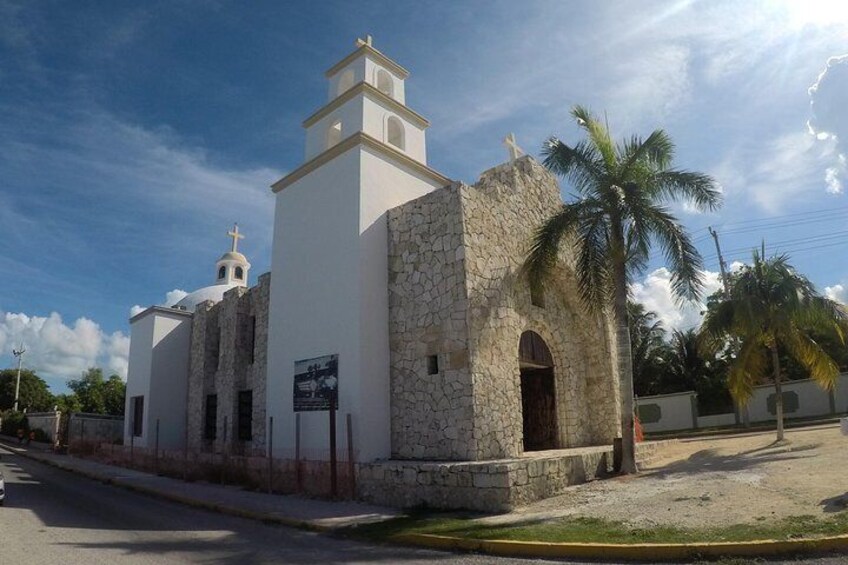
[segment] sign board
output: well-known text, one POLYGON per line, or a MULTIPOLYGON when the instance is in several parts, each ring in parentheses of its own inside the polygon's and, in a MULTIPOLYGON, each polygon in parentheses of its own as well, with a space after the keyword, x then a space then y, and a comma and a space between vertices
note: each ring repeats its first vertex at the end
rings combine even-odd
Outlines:
POLYGON ((293 404, 295 412, 314 411, 325 411, 330 410, 332 400, 335 400, 335 409, 338 405, 338 355, 334 354, 315 358, 296 361, 294 367, 293 404))

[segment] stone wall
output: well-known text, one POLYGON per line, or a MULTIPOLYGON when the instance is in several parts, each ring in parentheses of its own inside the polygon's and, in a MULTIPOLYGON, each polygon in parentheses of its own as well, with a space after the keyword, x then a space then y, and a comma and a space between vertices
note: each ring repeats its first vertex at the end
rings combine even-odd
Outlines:
POLYGON ((518 346, 522 332, 532 330, 543 338, 553 355, 558 436, 558 448, 611 444, 619 429, 619 394, 610 319, 587 314, 579 301, 576 277, 572 269, 573 255, 565 245, 557 269, 544 289, 543 307, 532 305, 528 281, 520 273, 536 229, 562 205, 558 182, 546 169, 529 156, 484 172, 478 182, 463 193, 463 213, 465 232, 466 281, 469 299, 469 347, 474 393, 475 437, 478 444, 478 459, 514 457, 522 453, 522 415, 518 346))
POLYGON ((195 310, 192 322, 192 337, 188 400, 188 446, 191 451, 208 451, 250 455, 263 453, 265 449, 266 417, 266 377, 268 321, 268 301, 270 285, 270 272, 260 276, 257 285, 251 288, 236 287, 226 292, 222 301, 216 304, 206 302, 199 304, 195 310), (252 391, 251 441, 238 439, 238 395, 239 391, 252 391), (217 427, 215 440, 204 439, 206 397, 213 394, 217 396, 217 427))
POLYGON ((545 290, 543 307, 533 306, 527 282, 519 273, 537 227, 562 205, 557 180, 532 158, 526 157, 485 172, 474 186, 456 183, 389 211, 389 288, 391 352, 392 457, 403 459, 482 460, 518 456, 523 452, 522 412, 518 348, 521 334, 529 329, 541 335, 551 351, 554 363, 558 447, 611 444, 619 429, 619 395, 614 358, 614 338, 609 318, 587 314, 579 303, 570 250, 563 249, 560 265, 545 290), (438 372, 428 375, 428 356, 438 358, 438 372))
POLYGON ((392 455, 397 458, 465 460, 476 458, 476 446, 473 434, 472 389, 468 364, 467 325, 467 298, 464 273, 463 232, 460 191, 468 188, 454 185, 436 191, 389 211, 389 282, 391 377, 391 433, 392 455), (438 365, 437 374, 428 375, 427 356, 436 356, 438 365))

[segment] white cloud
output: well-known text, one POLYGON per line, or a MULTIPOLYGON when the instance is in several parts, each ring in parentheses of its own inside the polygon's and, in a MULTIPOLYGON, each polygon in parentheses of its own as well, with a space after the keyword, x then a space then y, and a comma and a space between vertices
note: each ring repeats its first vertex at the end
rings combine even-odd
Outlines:
MULTIPOLYGON (((175 289, 166 293, 164 300, 157 305, 168 307, 172 306, 178 302, 188 294, 187 292, 180 289, 175 289)), ((131 318, 147 309, 147 307, 139 305, 133 305, 130 310, 130 316, 131 318)))
POLYGON ((632 299, 644 305, 647 310, 654 311, 667 330, 686 330, 699 327, 702 319, 702 313, 706 308, 705 298, 718 290, 721 286, 720 274, 716 272, 704 271, 704 291, 702 300, 697 302, 688 302, 678 305, 675 300, 671 285, 671 272, 664 266, 648 274, 642 282, 636 282, 631 285, 631 293, 632 299))
POLYGON ((30 316, 23 313, 8 313, 0 313, 0 351, 6 352, 23 343, 26 350, 23 364, 42 375, 66 379, 77 378, 88 368, 96 366, 103 368, 106 374, 116 373, 126 380, 130 338, 119 331, 111 334, 104 333, 98 324, 84 317, 78 319, 71 325, 65 324, 60 315, 55 312, 46 317, 30 316))
POLYGON ((819 74, 815 83, 808 88, 812 116, 807 123, 808 132, 818 141, 831 143, 834 149, 831 164, 825 170, 826 191, 832 194, 842 194, 844 187, 844 180, 848 171, 846 164, 846 149, 844 144, 848 137, 848 111, 845 104, 845 97, 848 90, 848 54, 828 58, 823 71, 819 74))
POLYGON ((825 287, 825 296, 830 299, 844 304, 848 305, 848 286, 840 284, 836 284, 832 286, 825 287))

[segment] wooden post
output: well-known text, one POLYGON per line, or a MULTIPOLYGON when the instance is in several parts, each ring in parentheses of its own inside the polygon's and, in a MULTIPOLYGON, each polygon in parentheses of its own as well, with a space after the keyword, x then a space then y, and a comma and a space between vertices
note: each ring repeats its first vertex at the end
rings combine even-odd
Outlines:
POLYGON ((269 416, 268 433, 268 493, 271 494, 273 490, 273 424, 274 418, 269 416))
POLYGON ((301 492, 302 488, 302 478, 300 456, 301 419, 301 414, 296 412, 295 430, 296 434, 295 443, 295 455, 296 477, 296 488, 297 492, 301 492))
POLYGON ((335 392, 331 392, 330 396, 329 417, 329 432, 330 454, 330 476, 331 498, 337 498, 338 492, 337 462, 336 445, 336 396, 335 392))
POLYGON ((160 421, 157 417, 155 429, 155 444, 154 467, 155 473, 158 474, 159 470, 159 435, 160 421))
POLYGON ((352 417, 351 413, 347 413, 346 418, 348 458, 348 470, 350 478, 351 492, 351 497, 355 499, 356 497, 356 487, 355 466, 353 440, 352 417))

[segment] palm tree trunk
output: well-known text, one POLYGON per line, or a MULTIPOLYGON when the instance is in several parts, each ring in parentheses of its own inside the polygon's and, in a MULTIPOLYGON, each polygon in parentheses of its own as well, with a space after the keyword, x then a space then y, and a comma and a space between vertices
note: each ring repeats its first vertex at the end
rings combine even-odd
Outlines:
POLYGON ((616 265, 614 276, 615 276, 614 318, 616 326, 617 346, 617 363, 620 386, 621 408, 622 454, 621 474, 633 474, 638 472, 635 456, 635 432, 632 357, 627 308, 627 297, 626 276, 624 265, 616 265))
POLYGON ((780 366, 777 344, 771 347, 774 376, 775 391, 776 391, 775 401, 777 425, 777 441, 782 441, 784 438, 783 405, 780 366))

